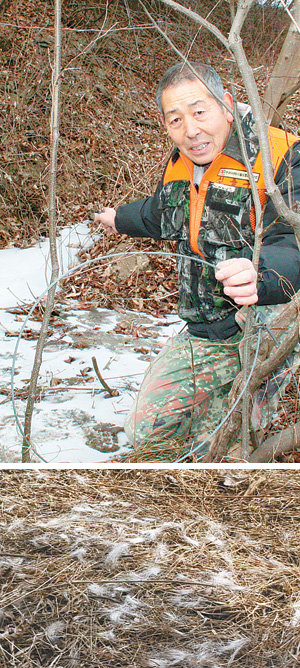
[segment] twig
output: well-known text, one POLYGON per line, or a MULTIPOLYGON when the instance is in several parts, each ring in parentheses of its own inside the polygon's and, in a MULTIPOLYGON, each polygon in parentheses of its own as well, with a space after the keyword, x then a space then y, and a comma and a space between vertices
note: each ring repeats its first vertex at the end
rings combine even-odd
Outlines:
POLYGON ((111 396, 119 396, 119 391, 116 389, 111 389, 108 385, 107 383, 102 376, 99 369, 95 355, 94 357, 93 355, 92 360, 93 366, 96 374, 100 382, 104 388, 110 395, 111 396))
POLYGON ((300 87, 300 79, 298 79, 298 80, 292 88, 291 88, 286 92, 282 94, 280 101, 276 110, 278 114, 278 112, 280 109, 280 108, 288 98, 292 96, 300 87))
POLYGON ((297 31, 300 33, 300 29, 299 25, 296 20, 292 13, 291 13, 284 0, 280 0, 281 3, 288 15, 291 21, 294 25, 295 26, 297 31))
MULTIPOLYGON (((223 99, 218 96, 215 92, 194 68, 191 64, 188 59, 175 45, 165 32, 161 28, 149 12, 141 0, 139 0, 145 12, 157 30, 164 38, 174 51, 188 66, 193 73, 206 87, 209 91, 226 109, 232 113, 232 110, 223 99)), ((218 37, 227 48, 229 49, 227 40, 224 37, 220 31, 207 21, 190 10, 183 11, 185 8, 175 2, 171 2, 171 0, 162 0, 165 4, 169 4, 180 11, 182 11, 199 23, 205 27, 218 37)))

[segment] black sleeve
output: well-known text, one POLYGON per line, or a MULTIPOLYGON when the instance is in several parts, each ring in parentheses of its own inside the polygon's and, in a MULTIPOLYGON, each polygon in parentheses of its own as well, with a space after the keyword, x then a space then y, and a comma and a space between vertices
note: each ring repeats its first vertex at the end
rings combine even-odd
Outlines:
POLYGON ((161 182, 158 186, 154 195, 141 200, 135 201, 129 204, 119 206, 117 210, 115 222, 116 228, 119 233, 128 235, 132 237, 145 237, 157 239, 161 239, 161 215, 158 207, 159 195, 161 188, 161 182))
MULTIPOLYGON (((263 243, 259 263, 258 304, 262 305, 267 304, 285 303, 290 300, 291 296, 300 289, 300 254, 293 227, 278 214, 270 197, 264 211, 264 230, 263 243)), ((289 207, 295 208, 295 203, 300 201, 300 141, 292 147, 283 158, 275 179, 284 200, 289 207)), ((249 256, 246 250, 245 255, 249 256)))

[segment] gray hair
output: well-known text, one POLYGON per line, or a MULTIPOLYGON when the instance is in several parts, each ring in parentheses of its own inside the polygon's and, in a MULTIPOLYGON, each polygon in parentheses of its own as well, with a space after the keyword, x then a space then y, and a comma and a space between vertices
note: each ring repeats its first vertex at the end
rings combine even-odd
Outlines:
MULTIPOLYGON (((156 95, 156 101, 161 113, 163 114, 162 102, 161 101, 163 91, 167 89, 170 86, 179 84, 182 80, 197 80, 197 76, 193 73, 187 63, 180 62, 175 64, 167 70, 161 79, 158 85, 156 95)), ((200 76, 204 83, 208 85, 215 95, 222 99, 223 99, 225 93, 221 79, 218 73, 209 65, 191 61, 191 64, 194 69, 200 76)))

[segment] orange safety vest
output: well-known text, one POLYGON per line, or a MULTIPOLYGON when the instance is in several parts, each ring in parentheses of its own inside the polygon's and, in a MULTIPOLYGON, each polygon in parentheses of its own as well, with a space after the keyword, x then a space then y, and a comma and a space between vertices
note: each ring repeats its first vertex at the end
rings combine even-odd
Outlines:
MULTIPOLYGON (((223 153, 218 154, 214 161, 209 165, 202 178, 197 192, 193 180, 194 163, 180 152, 178 160, 173 164, 171 157, 164 172, 163 184, 176 181, 190 181, 190 212, 189 225, 191 250, 203 256, 198 247, 198 237, 207 193, 210 183, 216 183, 238 188, 251 188, 248 175, 243 163, 223 153)), ((275 177, 281 163, 290 147, 300 139, 278 128, 268 127, 268 133, 272 162, 275 177)), ((259 149, 252 169, 257 186, 260 201, 262 206, 266 203, 267 197, 263 173, 261 154, 259 149)), ((250 223, 253 232, 255 229, 255 214, 253 204, 250 213, 250 223)))

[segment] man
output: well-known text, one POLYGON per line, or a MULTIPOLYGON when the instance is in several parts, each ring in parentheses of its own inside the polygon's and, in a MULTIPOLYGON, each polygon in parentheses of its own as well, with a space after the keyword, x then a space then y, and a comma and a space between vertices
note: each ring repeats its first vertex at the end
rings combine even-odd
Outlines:
MULTIPOLYGON (((175 146, 154 196, 114 209, 107 207, 96 218, 108 232, 125 233, 133 237, 177 240, 178 246, 179 313, 188 327, 168 343, 147 371, 135 403, 126 421, 125 428, 130 441, 137 445, 200 434, 203 438, 217 425, 225 411, 228 392, 241 367, 238 348, 242 333, 235 317, 240 306, 285 303, 300 286, 300 257, 293 229, 279 217, 270 200, 266 198, 258 141, 250 108, 240 104, 240 114, 248 154, 264 209, 264 238, 258 277, 252 262, 255 222, 252 196, 234 121, 232 95, 224 90, 219 75, 209 66, 193 63, 195 69, 205 84, 194 75, 188 66, 180 64, 175 65, 166 72, 158 86, 157 97, 162 122, 175 146)), ((276 182, 290 207, 299 199, 300 181, 300 140, 279 130, 271 129, 270 140, 276 182)))

